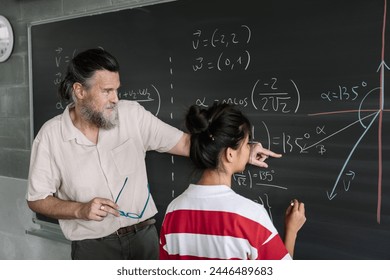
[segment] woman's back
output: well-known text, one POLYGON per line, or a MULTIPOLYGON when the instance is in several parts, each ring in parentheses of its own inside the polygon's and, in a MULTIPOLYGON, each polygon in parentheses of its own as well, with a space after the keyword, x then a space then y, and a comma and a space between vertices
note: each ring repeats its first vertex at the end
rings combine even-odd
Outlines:
POLYGON ((282 241, 263 206, 237 194, 229 187, 224 185, 190 185, 188 189, 173 201, 168 207, 161 231, 160 240, 160 259, 291 259, 282 241))
POLYGON ((304 205, 295 200, 294 210, 290 204, 286 212, 286 243, 283 243, 273 224, 263 206, 237 194, 231 189, 233 174, 243 172, 249 161, 260 163, 275 153, 259 154, 260 144, 251 144, 251 125, 247 117, 233 106, 226 104, 216 103, 207 109, 196 105, 191 106, 186 116, 186 126, 191 135, 190 158, 194 165, 202 174, 196 185, 192 185, 169 205, 163 223, 160 236, 160 259, 262 259, 266 260, 291 259, 293 252, 297 232, 306 220, 304 213, 304 205))

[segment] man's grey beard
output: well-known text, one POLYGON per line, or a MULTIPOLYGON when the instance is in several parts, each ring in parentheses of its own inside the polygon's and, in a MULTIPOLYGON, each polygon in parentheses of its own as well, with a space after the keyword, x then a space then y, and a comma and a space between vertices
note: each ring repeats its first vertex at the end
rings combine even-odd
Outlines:
POLYGON ((113 118, 106 118, 103 114, 102 112, 94 111, 87 103, 86 105, 82 105, 81 109, 81 113, 84 119, 96 125, 98 128, 102 128, 108 130, 113 128, 117 125, 118 121, 118 115, 117 106, 115 105, 112 112, 113 118))

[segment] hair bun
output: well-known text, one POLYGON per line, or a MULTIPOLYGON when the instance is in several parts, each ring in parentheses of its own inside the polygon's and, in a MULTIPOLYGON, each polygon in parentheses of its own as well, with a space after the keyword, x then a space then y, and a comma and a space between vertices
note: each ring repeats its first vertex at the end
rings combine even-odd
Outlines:
POLYGON ((189 109, 189 110, 186 117, 186 126, 188 130, 191 134, 198 134, 204 132, 208 129, 209 125, 209 121, 207 115, 207 111, 199 106, 197 105, 192 105, 189 109))

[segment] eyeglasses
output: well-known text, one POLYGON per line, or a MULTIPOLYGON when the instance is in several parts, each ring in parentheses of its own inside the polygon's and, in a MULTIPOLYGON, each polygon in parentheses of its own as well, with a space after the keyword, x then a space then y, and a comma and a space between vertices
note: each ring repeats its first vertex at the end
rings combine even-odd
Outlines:
MULTIPOLYGON (((125 212, 121 210, 118 210, 121 216, 128 217, 126 218, 138 219, 142 218, 145 211, 150 198, 150 191, 149 184, 147 184, 148 194, 148 196, 144 206, 140 214, 129 212, 125 212)), ((126 185, 128 178, 127 176, 122 187, 115 201, 116 204, 123 190, 126 185)))

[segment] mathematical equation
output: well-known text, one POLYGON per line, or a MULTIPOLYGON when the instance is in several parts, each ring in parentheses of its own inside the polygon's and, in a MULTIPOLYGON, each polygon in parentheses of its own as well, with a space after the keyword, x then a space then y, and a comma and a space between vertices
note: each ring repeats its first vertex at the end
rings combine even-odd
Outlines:
MULTIPOLYGON (((138 89, 122 90, 118 91, 118 98, 127 100, 136 101, 142 105, 147 110, 151 112, 156 116, 159 114, 161 106, 161 97, 159 91, 156 86, 152 84, 148 87, 138 89)), ((69 104, 59 99, 56 104, 56 110, 63 110, 69 104)))
POLYGON ((255 110, 266 112, 276 112, 286 114, 291 113, 295 113, 298 111, 300 104, 300 93, 297 84, 292 79, 288 80, 279 80, 276 76, 266 80, 257 79, 252 87, 252 90, 247 97, 225 97, 221 99, 215 99, 208 101, 206 97, 198 98, 194 103, 200 106, 207 107, 215 101, 236 105, 244 108, 252 105, 255 110))
MULTIPOLYGON (((363 121, 372 117, 375 112, 364 117, 360 115, 360 112, 363 107, 363 103, 369 95, 375 93, 377 88, 371 89, 365 81, 350 85, 336 85, 339 91, 329 90, 323 91, 318 93, 318 101, 327 104, 330 102, 356 102, 356 109, 350 112, 357 111, 359 114, 359 119, 336 131, 327 128, 326 123, 318 124, 297 136, 297 131, 290 132, 284 131, 272 132, 266 123, 262 121, 261 135, 267 135, 268 141, 273 148, 277 147, 281 147, 283 153, 292 153, 296 152, 300 154, 307 153, 311 150, 316 151, 319 155, 323 155, 328 151, 324 141, 340 133, 354 125, 360 123, 362 127, 366 127, 363 121)), ((292 79, 280 79, 276 76, 268 79, 257 79, 252 87, 252 91, 245 96, 240 95, 240 97, 226 96, 222 98, 215 98, 203 97, 195 99, 195 104, 204 107, 208 107, 215 102, 221 102, 235 105, 247 110, 248 107, 266 113, 293 114, 297 113, 300 107, 301 99, 298 84, 292 79)), ((318 113, 309 114, 307 116, 326 115, 327 111, 318 113)))
POLYGON ((262 81, 260 79, 256 81, 252 89, 251 99, 253 106, 256 110, 260 110, 266 112, 270 111, 275 112, 280 112, 284 114, 292 112, 296 113, 298 111, 300 104, 300 93, 296 84, 292 79, 280 82, 278 78, 274 77, 269 80, 262 81))
MULTIPOLYGON (((77 53, 77 49, 75 49, 69 52, 64 50, 63 47, 59 46, 54 51, 55 54, 54 59, 55 66, 55 71, 53 79, 53 83, 57 89, 64 78, 65 72, 66 72, 66 68, 68 64, 73 58, 76 54, 77 53)), ((67 106, 69 102, 66 102, 59 99, 55 104, 55 108, 62 111, 67 106)))
POLYGON ((123 99, 135 101, 139 102, 145 109, 151 112, 156 116, 159 114, 161 106, 161 98, 160 93, 156 86, 152 84, 148 85, 150 86, 139 89, 135 89, 123 90, 118 91, 118 98, 123 99))
POLYGON ((294 128, 294 132, 283 131, 275 133, 274 134, 266 123, 267 122, 262 121, 262 128, 257 127, 253 128, 253 134, 261 129, 260 135, 265 135, 265 137, 268 141, 269 146, 273 149, 280 150, 285 154, 289 153, 306 154, 314 150, 318 154, 322 156, 327 152, 323 139, 327 137, 327 131, 325 125, 318 125, 313 129, 309 130, 309 129, 297 136, 295 135, 298 133, 294 128))
MULTIPOLYGON (((259 190, 262 190, 263 195, 258 195, 254 198, 251 199, 261 204, 264 206, 271 216, 271 201, 270 194, 275 193, 272 191, 286 191, 289 189, 282 184, 276 184, 275 181, 280 181, 281 179, 276 180, 278 176, 274 169, 266 170, 262 170, 256 169, 255 171, 251 171, 249 168, 244 171, 233 175, 233 179, 234 187, 239 189, 241 188, 252 189, 256 189, 256 194, 260 193, 259 190)), ((342 184, 342 191, 349 192, 353 185, 354 180, 357 176, 356 172, 352 170, 345 170, 341 175, 340 180, 342 184)), ((332 190, 328 190, 326 193, 328 199, 331 200, 337 195, 339 190, 333 188, 332 190)))
POLYGON ((55 54, 54 60, 55 64, 55 68, 56 70, 54 74, 53 83, 57 87, 61 82, 63 80, 63 76, 65 72, 66 67, 71 60, 72 60, 75 55, 77 51, 76 49, 74 50, 70 53, 66 53, 62 47, 58 47, 54 50, 55 54))
POLYGON ((247 70, 251 61, 251 57, 250 53, 246 47, 250 42, 252 33, 250 27, 246 25, 241 25, 237 30, 231 31, 224 31, 216 28, 210 33, 201 29, 197 29, 193 34, 192 49, 195 51, 192 68, 196 72, 202 70, 211 70, 216 69, 220 71, 247 70))
POLYGON ((330 102, 339 101, 355 101, 361 94, 360 90, 366 88, 368 84, 364 81, 362 81, 361 84, 355 85, 350 86, 340 85, 337 86, 337 90, 329 90, 322 92, 320 96, 322 100, 330 102))
MULTIPOLYGON (((206 97, 199 98, 194 102, 200 106, 207 107, 215 101, 231 104, 245 108, 251 105, 256 110, 264 112, 288 114, 291 113, 297 113, 300 107, 301 99, 301 94, 297 83, 292 79, 280 79, 277 77, 273 77, 266 79, 259 79, 255 81, 251 92, 245 97, 226 97, 218 99, 216 98, 209 102, 206 97)), ((338 85, 336 86, 338 90, 327 90, 319 93, 319 101, 330 103, 328 102, 364 101, 365 97, 374 92, 377 88, 371 89, 367 94, 368 84, 364 81, 355 85, 348 86, 346 85, 338 85)), ((362 102, 358 107, 362 109, 362 102)))

